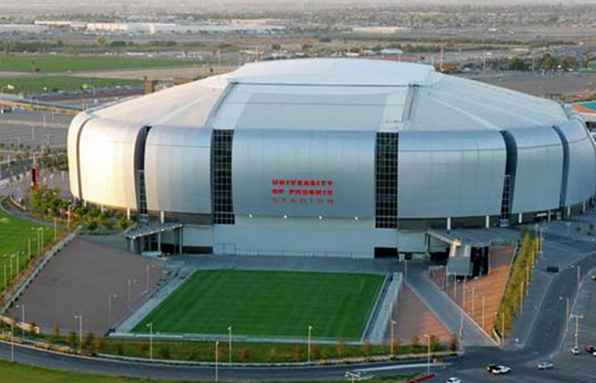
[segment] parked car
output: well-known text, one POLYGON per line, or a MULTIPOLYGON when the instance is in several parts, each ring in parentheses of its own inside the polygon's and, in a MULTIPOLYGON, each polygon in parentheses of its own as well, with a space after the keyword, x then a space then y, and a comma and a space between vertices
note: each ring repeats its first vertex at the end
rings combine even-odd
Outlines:
POLYGON ((570 352, 574 355, 579 355, 581 352, 579 347, 574 347, 570 349, 570 352))
POLYGON ((538 366, 537 366, 539 370, 543 370, 552 369, 554 368, 554 364, 550 361, 544 361, 540 363, 539 362, 538 366))
POLYGON ((588 345, 586 347, 585 345, 585 350, 587 353, 594 354, 592 353, 596 352, 596 347, 592 345, 588 345))
POLYGON ((447 379, 446 383, 462 383, 462 380, 460 378, 456 377, 451 377, 447 379))
POLYGON ((507 366, 491 364, 487 366, 487 371, 490 373, 495 375, 499 375, 506 374, 511 372, 511 368, 507 366))

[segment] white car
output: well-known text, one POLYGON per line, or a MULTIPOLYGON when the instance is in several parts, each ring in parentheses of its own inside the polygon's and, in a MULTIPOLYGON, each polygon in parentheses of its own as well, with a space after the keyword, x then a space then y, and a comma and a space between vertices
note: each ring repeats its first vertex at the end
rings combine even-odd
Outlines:
POLYGON ((580 347, 574 347, 570 349, 570 352, 574 355, 579 355, 581 352, 579 348, 580 347))
POLYGON ((507 374, 511 372, 511 368, 503 365, 491 365, 487 366, 487 371, 492 374, 495 375, 500 375, 507 374))
POLYGON ((447 379, 446 383, 462 383, 462 380, 460 378, 456 377, 451 377, 447 379))
POLYGON ((552 362, 548 361, 544 361, 544 362, 539 363, 537 367, 538 367, 539 370, 545 370, 554 368, 554 364, 552 362))

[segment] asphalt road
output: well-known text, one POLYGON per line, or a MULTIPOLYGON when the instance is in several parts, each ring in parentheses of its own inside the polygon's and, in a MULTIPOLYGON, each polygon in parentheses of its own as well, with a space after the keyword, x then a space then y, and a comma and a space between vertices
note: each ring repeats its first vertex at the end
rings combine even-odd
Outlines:
MULTIPOLYGON (((574 368, 567 368, 566 363, 568 350, 562 346, 567 323, 565 304, 567 298, 573 303, 577 292, 577 265, 580 266, 581 278, 585 277, 588 272, 596 267, 596 252, 589 254, 585 254, 583 259, 567 267, 555 276, 548 288, 532 330, 524 347, 518 350, 510 351, 493 348, 484 348, 468 349, 465 356, 449 367, 440 372, 436 381, 444 381, 451 376, 457 376, 465 382, 485 382, 490 381, 519 382, 593 382, 596 375, 596 364, 592 357, 574 358, 574 368), (512 368, 512 374, 505 376, 490 376, 484 368, 490 363, 503 364, 512 368), (555 369, 546 371, 537 371, 537 364, 542 361, 551 359, 555 361, 555 369)), ((546 239, 567 241, 569 239, 546 235, 546 239)), ((584 313, 589 315, 596 316, 596 312, 592 309, 584 313)), ((583 247, 581 241, 577 241, 574 245, 583 247)), ((567 255, 561 254, 562 258, 567 255)))
MULTIPOLYGON (((15 361, 20 363, 54 369, 63 369, 81 372, 120 376, 139 377, 148 377, 156 379, 211 380, 215 378, 215 366, 174 366, 155 364, 139 364, 101 359, 80 358, 66 355, 46 353, 38 350, 16 346, 15 351, 15 361)), ((233 367, 229 368, 220 366, 218 370, 219 379, 224 380, 299 380, 306 381, 316 379, 340 379, 344 377, 345 372, 360 369, 371 369, 370 373, 376 376, 389 376, 420 371, 425 369, 424 363, 420 366, 412 368, 403 368, 398 363, 378 363, 356 364, 337 366, 274 367, 233 367)), ((10 360, 11 346, 7 343, 0 343, 0 358, 10 360)))

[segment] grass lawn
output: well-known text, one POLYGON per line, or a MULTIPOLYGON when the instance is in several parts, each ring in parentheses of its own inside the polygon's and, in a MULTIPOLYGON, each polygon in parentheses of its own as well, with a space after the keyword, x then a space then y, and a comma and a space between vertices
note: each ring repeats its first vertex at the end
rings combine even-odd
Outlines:
POLYGON ((0 54, 0 71, 33 72, 39 68, 39 73, 56 73, 72 71, 118 70, 129 69, 161 68, 179 66, 189 66, 194 64, 188 61, 173 59, 156 59, 137 57, 111 56, 105 55, 74 55, 58 54, 54 55, 46 54, 35 55, 13 54, 0 54))
MULTIPOLYGON (((0 362, 0 381, 3 383, 174 383, 174 381, 166 380, 140 379, 83 374, 58 370, 52 370, 1 361, 0 362)), ((368 380, 368 382, 374 383, 379 382, 400 382, 404 381, 405 377, 388 378, 368 380)), ((323 380, 318 382, 325 383, 323 380)), ((183 381, 175 381, 179 383, 183 381)))
POLYGON ((244 335, 286 337, 306 337, 308 325, 313 325, 312 338, 354 339, 360 338, 384 278, 379 275, 357 274, 291 272, 219 270, 215 271, 197 271, 177 290, 144 319, 133 331, 147 334, 147 323, 153 323, 153 332, 175 333, 227 334, 227 327, 232 326, 234 335, 244 335))
POLYGON ((32 76, 0 77, 0 91, 7 93, 23 93, 28 94, 62 90, 63 91, 70 91, 81 90, 82 87, 89 88, 109 88, 117 86, 141 86, 143 81, 137 80, 116 79, 94 78, 89 78, 69 76, 47 76, 41 75, 39 76, 32 76))
MULTIPOLYGON (((13 217, 0 208, 0 292, 6 288, 6 281, 9 283, 17 274, 17 266, 20 272, 29 260, 29 239, 31 239, 33 256, 38 255, 37 236, 35 229, 43 227, 43 236, 45 245, 49 244, 53 241, 54 233, 53 228, 42 226, 29 221, 13 217), (12 262, 12 268, 9 266, 12 262), (15 257, 11 258, 14 253, 15 257)), ((59 228, 58 235, 62 232, 59 228)))

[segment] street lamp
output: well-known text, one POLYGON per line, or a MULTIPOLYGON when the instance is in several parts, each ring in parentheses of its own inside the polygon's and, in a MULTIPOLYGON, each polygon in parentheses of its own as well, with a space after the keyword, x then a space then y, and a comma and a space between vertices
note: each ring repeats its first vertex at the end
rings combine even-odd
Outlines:
POLYGON ((218 355, 219 341, 216 341, 215 344, 215 382, 218 382, 218 355))
POLYGON ((424 334, 424 337, 427 338, 427 375, 430 375, 430 371, 431 347, 431 336, 427 334, 424 334))
POLYGON ((132 286, 136 285, 137 282, 136 279, 128 279, 127 281, 128 285, 128 289, 127 300, 128 307, 130 310, 131 300, 131 290, 132 286))
POLYGON ((228 329, 228 344, 229 362, 231 365, 232 361, 232 326, 228 326, 227 331, 228 329))
POLYGON ((391 321, 391 325, 390 330, 391 330, 390 349, 390 353, 392 357, 394 354, 394 346, 395 340, 394 342, 395 334, 395 327, 397 323, 396 321, 392 319, 391 321))
POLYGON ((22 327, 21 325, 22 332, 22 336, 24 339, 25 333, 24 325, 25 323, 25 305, 23 304, 20 304, 16 305, 16 308, 20 308, 21 310, 21 319, 22 327))
POLYGON ((81 315, 74 315, 75 323, 75 332, 76 330, 76 324, 77 318, 79 321, 79 345, 80 349, 82 349, 83 341, 83 316, 81 315))
POLYGON ((312 328, 313 328, 310 324, 308 327, 307 350, 307 361, 310 362, 311 360, 311 342, 312 328))
POLYGON ((575 333, 574 338, 575 336, 575 348, 578 348, 578 344, 579 328, 579 320, 582 319, 583 319, 583 315, 580 315, 572 314, 570 317, 575 319, 576 323, 575 333))
POLYGON ((150 360, 153 360, 153 324, 152 322, 145 325, 149 328, 150 332, 150 360))
POLYGON ((15 362, 15 349, 14 330, 14 321, 12 321, 11 324, 11 362, 15 362))
POLYGON ((110 328, 112 321, 112 300, 118 298, 117 294, 110 294, 112 295, 108 295, 108 332, 110 328))

